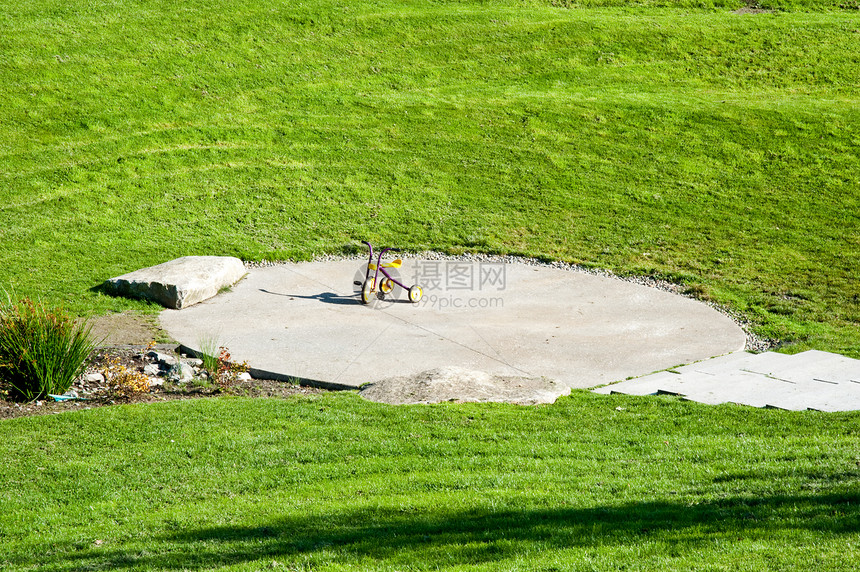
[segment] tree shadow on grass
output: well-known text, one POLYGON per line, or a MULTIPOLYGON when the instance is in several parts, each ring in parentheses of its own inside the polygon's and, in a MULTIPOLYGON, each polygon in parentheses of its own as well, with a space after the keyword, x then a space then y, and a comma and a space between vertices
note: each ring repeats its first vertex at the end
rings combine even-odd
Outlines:
POLYGON ((805 540, 860 533, 860 493, 760 498, 733 498, 696 504, 653 502, 590 508, 571 508, 494 512, 446 512, 404 513, 398 510, 372 508, 332 514, 285 518, 260 526, 220 526, 180 531, 150 539, 146 551, 92 548, 72 554, 56 569, 187 569, 216 567, 263 561, 287 563, 311 562, 316 565, 358 565, 361 561, 424 568, 443 562, 448 566, 489 563, 538 552, 567 549, 586 549, 665 545, 682 553, 703 548, 713 538, 756 537, 775 541, 790 530, 805 540))

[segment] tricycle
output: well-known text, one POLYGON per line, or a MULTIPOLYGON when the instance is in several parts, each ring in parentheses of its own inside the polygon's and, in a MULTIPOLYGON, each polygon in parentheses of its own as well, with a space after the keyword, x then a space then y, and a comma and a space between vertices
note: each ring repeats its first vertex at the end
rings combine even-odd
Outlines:
POLYGON ((361 304, 369 304, 371 296, 375 293, 378 299, 383 300, 397 286, 408 292, 408 300, 413 303, 417 303, 422 299, 423 289, 418 285, 407 286, 390 274, 389 270, 400 268, 403 260, 399 258, 389 262, 382 262, 382 256, 389 252, 397 252, 397 250, 390 247, 382 249, 377 255, 375 261, 373 246, 367 241, 361 241, 369 248, 369 257, 364 280, 361 284, 361 304))

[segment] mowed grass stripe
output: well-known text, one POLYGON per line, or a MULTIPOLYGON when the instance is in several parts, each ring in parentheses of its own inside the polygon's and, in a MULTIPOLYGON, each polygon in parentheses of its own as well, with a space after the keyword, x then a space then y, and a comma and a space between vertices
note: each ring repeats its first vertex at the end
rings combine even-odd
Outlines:
POLYGON ((797 413, 730 406, 711 407, 670 398, 606 397, 578 391, 551 406, 531 407, 483 404, 394 407, 369 403, 349 394, 278 400, 213 399, 204 401, 115 407, 53 417, 11 420, 0 424, 2 454, 10 461, 1 467, 0 524, 6 549, 0 558, 10 569, 70 570, 84 568, 176 569, 230 567, 247 571, 278 562, 287 567, 354 570, 427 569, 612 569, 620 566, 679 569, 799 569, 813 564, 828 571, 850 566, 857 556, 857 439, 854 414, 797 413))

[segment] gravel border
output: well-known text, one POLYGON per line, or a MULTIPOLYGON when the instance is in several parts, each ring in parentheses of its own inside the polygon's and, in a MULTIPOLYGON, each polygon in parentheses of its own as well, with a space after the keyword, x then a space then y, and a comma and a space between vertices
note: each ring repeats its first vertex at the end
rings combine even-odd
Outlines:
MULTIPOLYGON (((559 261, 545 261, 535 258, 510 255, 497 255, 478 253, 466 253, 458 255, 447 254, 436 251, 422 251, 416 252, 400 251, 411 258, 427 260, 466 262, 487 262, 511 264, 550 268, 589 274, 606 278, 620 280, 679 295, 706 304, 730 319, 742 329, 746 336, 745 350, 756 353, 767 351, 778 346, 779 341, 760 337, 751 331, 752 323, 737 312, 714 302, 700 299, 690 293, 684 285, 648 276, 638 276, 634 275, 622 276, 608 270, 591 268, 559 261)), ((327 254, 313 257, 312 262, 337 262, 347 260, 363 261, 367 258, 364 254, 346 255, 327 254)), ((295 263, 290 261, 263 261, 254 262, 244 261, 247 268, 262 268, 295 263)))

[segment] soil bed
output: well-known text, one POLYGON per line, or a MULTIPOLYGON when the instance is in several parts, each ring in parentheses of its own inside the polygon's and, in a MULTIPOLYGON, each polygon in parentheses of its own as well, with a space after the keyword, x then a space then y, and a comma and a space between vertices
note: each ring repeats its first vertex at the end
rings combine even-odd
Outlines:
MULTIPOLYGON (((50 398, 30 403, 19 403, 0 399, 0 420, 27 416, 55 414, 125 403, 143 403, 202 398, 230 395, 249 397, 283 398, 294 395, 318 394, 325 390, 272 380, 252 379, 245 381, 236 381, 224 387, 198 379, 182 384, 165 380, 162 386, 151 386, 150 391, 127 398, 109 394, 106 382, 87 382, 83 377, 74 383, 72 389, 87 398, 57 402, 50 398)), ((142 373, 145 365, 152 362, 145 357, 146 346, 130 347, 102 347, 96 352, 93 362, 87 369, 87 373, 100 372, 110 364, 115 367, 124 366, 128 371, 142 373)), ((158 346, 157 350, 168 351, 176 346, 158 346)))

